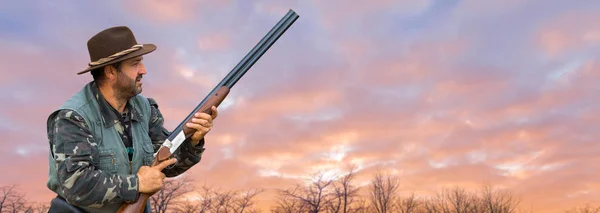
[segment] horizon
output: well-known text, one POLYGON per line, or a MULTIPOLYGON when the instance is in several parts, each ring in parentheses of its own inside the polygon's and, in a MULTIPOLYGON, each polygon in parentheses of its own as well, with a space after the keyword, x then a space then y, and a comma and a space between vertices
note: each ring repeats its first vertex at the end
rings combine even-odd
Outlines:
POLYGON ((532 0, 482 1, 466 0, 284 1, 145 1, 123 1, 58 3, 41 1, 6 2, 0 9, 0 101, 1 168, 0 187, 15 184, 34 202, 49 202, 55 196, 46 186, 48 166, 47 116, 93 78, 89 74, 75 75, 87 67, 89 60, 86 43, 91 36, 111 26, 129 26, 139 43, 157 44, 157 50, 144 56, 145 74, 142 95, 156 99, 165 120, 165 127, 172 131, 210 91, 291 8, 299 15, 298 19, 239 81, 219 108, 219 115, 207 137, 203 159, 183 175, 195 179, 197 187, 203 184, 233 189, 289 187, 318 170, 339 173, 351 164, 356 164, 360 172, 359 183, 367 183, 376 171, 399 176, 402 192, 431 193, 451 185, 476 190, 482 183, 508 189, 522 198, 521 204, 534 213, 560 212, 589 203, 600 206, 599 166, 596 162, 600 153, 599 134, 595 129, 600 120, 600 103, 594 95, 600 93, 600 62, 599 57, 600 25, 592 21, 600 17, 600 2, 588 0, 573 2, 532 0))

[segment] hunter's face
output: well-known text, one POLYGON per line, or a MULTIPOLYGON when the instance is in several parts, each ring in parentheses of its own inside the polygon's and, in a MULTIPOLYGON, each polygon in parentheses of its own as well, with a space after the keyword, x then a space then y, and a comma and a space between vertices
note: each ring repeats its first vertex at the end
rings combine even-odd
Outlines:
POLYGON ((147 73, 145 67, 142 62, 143 58, 142 56, 130 59, 129 59, 122 62, 121 68, 121 72, 118 72, 116 82, 114 86, 115 91, 117 91, 121 97, 129 98, 134 96, 142 92, 142 76, 147 73))

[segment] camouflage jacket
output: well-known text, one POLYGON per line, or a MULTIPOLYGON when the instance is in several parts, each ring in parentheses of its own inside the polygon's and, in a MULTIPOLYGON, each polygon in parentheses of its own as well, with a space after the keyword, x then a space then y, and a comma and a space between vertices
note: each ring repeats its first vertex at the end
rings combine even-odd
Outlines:
MULTIPOLYGON (((133 201, 137 199, 138 191, 138 178, 136 174, 133 178, 123 179, 119 175, 106 176, 100 175, 91 163, 93 158, 97 155, 96 144, 89 128, 82 116, 71 110, 63 110, 56 114, 49 125, 47 134, 50 141, 51 150, 56 162, 57 174, 69 187, 60 187, 64 190, 65 198, 75 205, 82 206, 93 206, 97 209, 106 204, 133 201), (78 147, 65 147, 66 144, 72 144, 77 141, 78 147), (90 183, 102 183, 100 184, 88 184, 90 183)), ((127 113, 120 115, 113 107, 109 105, 98 91, 95 85, 92 90, 97 101, 105 124, 114 126, 119 133, 126 147, 131 148, 130 123, 139 119, 139 115, 133 107, 127 106, 127 113)), ((186 171, 201 160, 201 155, 205 151, 203 138, 198 145, 194 147, 186 140, 172 156, 178 159, 176 164, 163 170, 167 177, 174 177, 186 171)), ((151 105, 151 117, 148 132, 153 144, 155 153, 164 141, 170 133, 164 126, 164 119, 154 99, 148 98, 151 105)))

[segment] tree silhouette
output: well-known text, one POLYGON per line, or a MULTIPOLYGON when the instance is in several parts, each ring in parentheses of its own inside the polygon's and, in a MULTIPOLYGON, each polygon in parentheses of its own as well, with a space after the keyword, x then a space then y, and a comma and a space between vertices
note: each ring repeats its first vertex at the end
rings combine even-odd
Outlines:
POLYGON ((152 212, 162 213, 166 213, 169 208, 169 205, 176 205, 181 202, 176 201, 185 194, 189 192, 193 191, 192 180, 186 177, 182 177, 184 178, 168 179, 165 180, 163 188, 151 196, 150 200, 152 212))
POLYGON ((371 182, 370 189, 370 198, 371 204, 374 209, 376 213, 387 213, 393 211, 394 202, 397 197, 397 195, 399 184, 399 178, 389 175, 384 175, 380 172, 377 172, 371 182))
POLYGON ((312 178, 311 182, 307 185, 301 184, 297 184, 292 188, 283 190, 279 190, 280 199, 289 199, 294 201, 286 203, 286 206, 280 206, 283 212, 291 211, 290 207, 295 207, 294 212, 309 210, 307 212, 316 213, 321 212, 325 210, 327 206, 331 206, 330 202, 333 196, 331 187, 333 180, 326 177, 325 172, 317 172, 311 176, 312 178))
POLYGON ((49 208, 49 205, 44 203, 32 203, 28 202, 26 198, 24 193, 20 193, 17 189, 17 185, 11 185, 0 187, 0 213, 19 213, 23 212, 32 213, 38 213, 47 212, 49 208))
POLYGON ((600 206, 597 206, 595 207, 589 204, 586 204, 588 205, 577 207, 576 207, 572 209, 565 211, 565 213, 600 213, 600 206))

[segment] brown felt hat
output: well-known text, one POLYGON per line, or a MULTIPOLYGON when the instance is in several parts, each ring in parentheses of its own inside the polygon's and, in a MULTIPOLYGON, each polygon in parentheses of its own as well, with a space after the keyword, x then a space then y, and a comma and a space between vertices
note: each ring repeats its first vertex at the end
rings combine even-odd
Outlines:
POLYGON ((153 52, 157 47, 153 44, 138 44, 131 30, 125 26, 119 26, 106 29, 96 34, 88 40, 87 45, 91 61, 88 65, 89 67, 82 71, 77 73, 79 75, 90 71, 94 69, 102 67, 122 61, 131 58, 139 56, 153 52))

